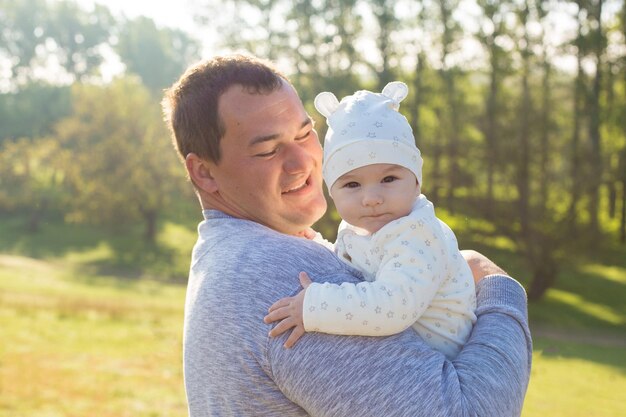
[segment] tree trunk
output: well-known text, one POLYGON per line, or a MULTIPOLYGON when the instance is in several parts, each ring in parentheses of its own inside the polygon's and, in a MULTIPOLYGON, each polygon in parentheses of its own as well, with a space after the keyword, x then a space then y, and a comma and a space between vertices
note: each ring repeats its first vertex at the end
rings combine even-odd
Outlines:
POLYGON ((447 157, 449 162, 448 169, 448 180, 447 209, 454 214, 454 195, 458 185, 460 175, 459 163, 458 159, 459 153, 459 141, 460 128, 458 100, 454 75, 452 71, 446 71, 446 77, 448 104, 450 111, 451 129, 449 133, 447 152, 447 157))
POLYGON ((604 48, 603 43, 602 23, 601 18, 603 0, 598 0, 597 7, 594 14, 598 25, 597 32, 593 42, 596 71, 593 83, 592 93, 589 97, 590 118, 589 129, 589 136, 591 144, 591 151, 590 156, 591 168, 589 198, 590 231, 593 236, 597 236, 599 232, 599 210, 600 188, 602 184, 603 166, 602 168, 601 149, 600 114, 600 101, 602 70, 602 64, 604 48))
POLYGON ((458 159, 458 140, 459 130, 458 99, 456 90, 454 72, 447 66, 447 61, 453 41, 452 20, 452 12, 451 5, 444 0, 439 0, 439 6, 441 17, 441 21, 443 28, 441 65, 440 76, 444 84, 448 113, 449 126, 445 129, 447 144, 446 148, 447 152, 448 166, 447 203, 446 201, 447 209, 454 213, 454 194, 457 187, 459 174, 458 159))
POLYGON ((489 60, 489 87, 485 97, 485 111, 483 129, 485 141, 486 188, 485 203, 482 212, 488 217, 493 217, 495 176, 498 166, 498 140, 499 128, 498 123, 500 112, 498 108, 498 100, 500 85, 504 70, 503 63, 501 59, 502 53, 501 49, 498 45, 498 40, 505 31, 504 18, 502 7, 507 7, 507 2, 479 2, 485 18, 490 24, 492 31, 483 32, 480 36, 480 40, 488 54, 489 60))
POLYGON ((584 79, 583 62, 584 54, 582 48, 582 11, 579 7, 578 18, 577 58, 577 73, 574 86, 573 132, 572 132, 570 172, 572 188, 570 192, 571 198, 568 211, 568 229, 572 231, 574 238, 577 234, 577 221, 578 217, 577 208, 579 202, 582 189, 580 170, 582 169, 580 162, 580 152, 579 148, 582 117, 581 102, 585 87, 584 79))
POLYGON ((614 219, 616 214, 617 202, 617 191, 618 181, 610 181, 608 185, 609 191, 609 197, 608 195, 609 201, 608 214, 610 219, 614 219))
POLYGON ((620 223, 620 236, 619 241, 623 244, 621 245, 626 244, 626 180, 622 180, 622 220, 620 223))
MULTIPOLYGON (((528 299, 531 301, 536 301, 541 299, 545 294, 547 290, 555 284, 558 274, 558 266, 554 259, 550 255, 546 256, 542 256, 540 260, 532 265, 533 276, 528 291, 528 299)), ((548 248, 545 252, 549 252, 548 248)))
POLYGON ((41 221, 45 212, 47 211, 48 207, 48 199, 44 198, 37 204, 34 204, 31 211, 27 227, 27 231, 30 233, 37 233, 40 231, 41 221))
POLYGON ((518 191, 518 207, 522 233, 527 236, 531 233, 531 227, 530 180, 530 117, 532 110, 529 82, 531 49, 527 29, 528 6, 525 2, 524 9, 520 11, 521 22, 524 32, 525 47, 521 50, 522 60, 522 101, 520 106, 519 153, 516 182, 518 191))
MULTIPOLYGON (((619 120, 619 106, 615 105, 615 78, 613 74, 614 70, 614 64, 609 62, 607 72, 608 76, 606 86, 607 91, 606 100, 606 111, 610 120, 619 120)), ((611 172, 611 177, 608 182, 609 194, 608 214, 610 219, 614 219, 616 215, 619 181, 620 180, 619 171, 614 173, 612 164, 609 161, 609 169, 611 172)), ((617 169, 619 169, 619 156, 617 162, 618 164, 617 169)))
MULTIPOLYGON (((432 201, 437 205, 440 193, 441 183, 441 170, 442 148, 441 141, 435 140, 432 145, 432 173, 432 177, 429 181, 429 185, 427 185, 429 195, 432 197, 432 201)), ((436 107, 435 112, 437 119, 441 121, 443 116, 441 109, 437 108, 436 107)), ((443 132, 441 125, 438 132, 443 132)))
POLYGON ((544 73, 543 75, 542 88, 541 131, 540 173, 540 192, 539 217, 543 218, 546 211, 550 185, 550 180, 548 172, 549 155, 550 121, 551 114, 550 110, 551 92, 550 88, 551 76, 551 67, 546 54, 544 54, 543 61, 544 73))
POLYGON ((149 243, 154 244, 156 241, 157 224, 158 214, 156 210, 145 210, 142 212, 144 217, 145 225, 144 240, 149 243))
POLYGON ((372 4, 374 13, 379 26, 380 32, 377 38, 377 43, 382 62, 382 68, 377 72, 378 82, 378 91, 381 91, 387 83, 393 80, 393 72, 391 68, 390 62, 392 55, 392 44, 390 38, 391 33, 396 25, 394 11, 394 2, 387 0, 375 0, 372 4))
POLYGON ((425 66, 424 64, 425 58, 425 53, 419 52, 417 58, 417 62, 415 70, 415 76, 413 84, 414 96, 414 100, 411 113, 411 124, 416 143, 418 147, 422 146, 421 142, 420 121, 420 111, 423 99, 422 85, 423 85, 422 79, 425 66))
MULTIPOLYGON (((497 75, 498 67, 496 46, 494 38, 491 47, 491 68, 489 93, 486 104, 487 120, 486 132, 487 174, 487 201, 486 208, 490 211, 493 206, 494 198, 494 179, 497 156, 497 126, 496 122, 497 118, 496 111, 498 88, 497 75)), ((488 217, 493 213, 487 212, 488 217)))
MULTIPOLYGON (((620 224, 620 241, 622 244, 626 244, 626 149, 625 147, 620 155, 620 161, 617 168, 621 171, 622 195, 622 218, 620 224)), ((626 11, 626 5, 625 8, 626 11)))

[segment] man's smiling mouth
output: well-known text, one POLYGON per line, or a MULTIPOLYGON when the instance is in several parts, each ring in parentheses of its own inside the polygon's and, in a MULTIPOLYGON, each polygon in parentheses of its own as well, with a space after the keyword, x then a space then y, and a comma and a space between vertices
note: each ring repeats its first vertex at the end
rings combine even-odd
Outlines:
POLYGON ((307 180, 301 184, 282 192, 285 194, 295 192, 300 190, 306 187, 309 183, 308 177, 307 180))

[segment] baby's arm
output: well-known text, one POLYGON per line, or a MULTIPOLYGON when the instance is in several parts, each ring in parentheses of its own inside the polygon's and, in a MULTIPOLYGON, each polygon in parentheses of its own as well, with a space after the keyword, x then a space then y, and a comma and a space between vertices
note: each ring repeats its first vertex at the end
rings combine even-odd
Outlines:
POLYGON ((341 285, 313 283, 306 290, 303 307, 303 320, 305 330, 336 334, 374 336, 383 336, 399 333, 413 324, 428 307, 448 273, 442 258, 445 251, 443 237, 439 231, 433 230, 427 225, 418 226, 407 222, 400 222, 394 225, 389 225, 382 230, 383 234, 377 235, 375 244, 379 247, 382 258, 376 277, 376 281, 353 284, 345 283, 341 285))

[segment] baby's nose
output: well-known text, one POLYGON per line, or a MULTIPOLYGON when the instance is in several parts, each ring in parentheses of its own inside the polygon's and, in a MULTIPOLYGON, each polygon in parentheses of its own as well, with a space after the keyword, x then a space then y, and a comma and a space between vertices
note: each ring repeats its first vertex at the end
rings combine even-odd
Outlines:
POLYGON ((367 191, 363 197, 363 205, 366 206, 375 206, 383 203, 383 199, 380 193, 373 191, 367 191))

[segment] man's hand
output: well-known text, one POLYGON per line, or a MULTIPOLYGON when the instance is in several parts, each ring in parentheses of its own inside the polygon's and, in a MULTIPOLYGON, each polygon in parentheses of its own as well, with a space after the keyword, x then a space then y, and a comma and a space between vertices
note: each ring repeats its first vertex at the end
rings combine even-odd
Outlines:
POLYGON ((469 265, 472 272, 475 284, 478 284, 485 276, 495 274, 508 275, 507 273, 486 257, 478 252, 473 250, 461 250, 461 253, 469 265))
POLYGON ((280 321, 269 333, 269 337, 275 337, 292 328, 293 329, 283 347, 292 348, 295 344, 305 332, 303 321, 303 303, 306 290, 312 282, 305 272, 300 272, 299 277, 300 283, 304 289, 295 296, 281 299, 274 303, 269 309, 269 314, 264 317, 264 322, 268 324, 280 320, 280 321))

